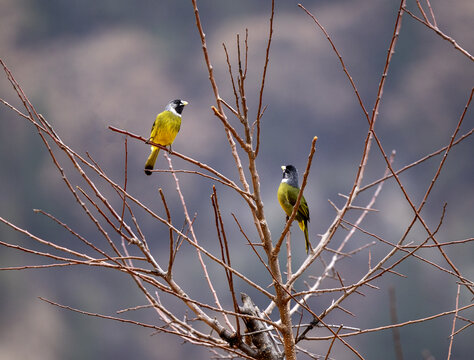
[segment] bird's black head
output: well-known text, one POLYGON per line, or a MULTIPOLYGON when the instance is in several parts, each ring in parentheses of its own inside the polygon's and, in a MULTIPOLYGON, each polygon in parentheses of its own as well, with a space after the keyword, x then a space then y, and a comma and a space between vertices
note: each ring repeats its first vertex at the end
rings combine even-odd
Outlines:
POLYGON ((182 112, 184 107, 185 106, 189 103, 188 102, 183 100, 177 99, 170 102, 167 107, 168 110, 172 111, 173 108, 175 112, 176 111, 177 114, 181 115, 182 112))
POLYGON ((285 182, 290 185, 296 187, 298 187, 298 173, 296 168, 292 165, 287 165, 281 167, 283 171, 283 175, 282 182, 285 182))

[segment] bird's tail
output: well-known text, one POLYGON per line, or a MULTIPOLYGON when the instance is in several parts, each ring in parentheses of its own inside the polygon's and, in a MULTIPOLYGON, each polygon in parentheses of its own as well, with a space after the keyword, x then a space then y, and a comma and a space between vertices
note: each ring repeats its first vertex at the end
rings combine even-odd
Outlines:
POLYGON ((300 228, 304 233, 305 239, 305 243, 306 253, 308 254, 310 249, 312 248, 309 239, 308 230, 308 226, 306 221, 302 221, 298 223, 298 224, 300 228))
POLYGON ((145 170, 144 170, 146 175, 150 175, 153 173, 149 170, 153 170, 154 166, 158 156, 160 149, 156 147, 152 146, 151 148, 151 152, 145 164, 145 170))

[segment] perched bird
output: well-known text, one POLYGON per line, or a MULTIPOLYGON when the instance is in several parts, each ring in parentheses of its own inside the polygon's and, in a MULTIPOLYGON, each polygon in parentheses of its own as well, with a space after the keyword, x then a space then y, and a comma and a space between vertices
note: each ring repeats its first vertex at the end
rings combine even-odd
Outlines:
MULTIPOLYGON (((171 145, 173 142, 180 129, 181 123, 181 114, 184 107, 189 103, 183 100, 178 99, 170 102, 166 107, 164 111, 158 114, 153 124, 149 140, 155 143, 165 146, 169 146, 171 151, 171 145)), ((148 176, 152 174, 151 170, 153 169, 160 150, 159 147, 151 146, 151 152, 145 164, 145 172, 148 176)))
MULTIPOLYGON (((299 194, 298 175, 297 169, 293 165, 281 166, 283 173, 283 177, 279 186, 277 193, 278 200, 281 206, 287 215, 287 221, 292 213, 299 194)), ((310 221, 309 208, 303 195, 300 201, 299 207, 296 213, 295 219, 298 223, 300 229, 304 232, 306 252, 308 253, 311 246, 308 236, 308 222, 310 221)))

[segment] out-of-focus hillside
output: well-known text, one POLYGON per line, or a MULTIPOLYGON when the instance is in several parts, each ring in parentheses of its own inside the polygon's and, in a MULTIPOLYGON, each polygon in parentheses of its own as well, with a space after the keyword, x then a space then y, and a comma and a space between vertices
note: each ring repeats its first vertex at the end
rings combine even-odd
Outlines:
MULTIPOLYGON (((147 137, 156 114, 172 99, 181 98, 190 101, 183 114, 183 126, 172 148, 209 164, 238 181, 222 126, 209 109, 214 104, 190 1, 70 1, 0 0, 0 57, 7 63, 29 98, 67 144, 84 156, 88 152, 116 182, 123 183, 124 152, 123 137, 106 129, 110 124, 147 137)), ((275 28, 264 98, 267 107, 262 122, 262 139, 259 166, 266 213, 274 236, 279 234, 285 221, 275 197, 283 164, 294 164, 302 173, 313 136, 318 135, 317 150, 305 195, 311 210, 310 235, 314 244, 328 226, 335 212, 326 199, 339 203, 338 193, 347 193, 353 183, 368 123, 329 43, 295 1, 276 2, 275 28)), ((0 359, 76 359, 93 358, 180 359, 184 358, 209 359, 212 354, 167 335, 149 336, 149 330, 88 318, 55 308, 36 299, 41 296, 89 311, 107 314, 145 302, 128 277, 73 267, 61 269, 0 272, 0 359)), ((474 79, 474 64, 435 34, 405 15, 381 104, 377 130, 388 152, 396 148, 395 168, 399 168, 447 144, 463 110, 474 79)), ((32 126, 2 104, 0 116, 0 216, 40 236, 75 246, 73 238, 52 222, 32 211, 37 208, 50 212, 91 238, 96 233, 69 193, 32 126)), ((338 47, 369 111, 373 107, 399 2, 355 1, 307 1, 304 5, 318 17, 338 47)), ((256 1, 197 1, 222 97, 234 103, 222 42, 226 44, 235 61, 235 35, 249 33, 247 95, 251 115, 255 116, 267 38, 270 2, 256 1)), ((377 326, 389 322, 387 287, 394 285, 398 291, 399 321, 430 315, 454 306, 453 290, 436 287, 438 273, 419 263, 409 261, 399 270, 410 278, 384 278, 380 291, 368 291, 368 296, 346 306, 357 314, 357 326, 377 326)), ((438 237, 445 241, 469 238, 474 232, 473 212, 474 186, 473 139, 469 139, 454 148, 424 214, 431 227, 438 222, 444 201, 448 201, 447 213, 438 237)), ((158 186, 166 191, 173 215, 182 221, 182 211, 171 177, 164 173, 146 177, 142 170, 150 148, 129 139, 128 158, 128 190, 154 209, 160 209, 158 186)), ((367 227, 396 242, 412 213, 392 180, 386 184, 376 206, 381 212, 371 215, 367 227)), ((212 182, 184 174, 179 177, 189 209, 198 214, 196 225, 199 237, 214 250, 218 248, 209 197, 212 182)), ((474 35, 474 3, 470 0, 458 0, 455 5, 445 1, 432 1, 440 28, 473 53, 474 35)), ((437 321, 428 331, 413 326, 401 329, 406 358, 419 358, 426 348, 437 359, 445 357, 450 318, 437 321)), ((234 265, 256 273, 262 271, 231 219, 231 211, 241 217, 243 225, 252 221, 242 210, 242 202, 219 187, 230 239, 234 265)), ((439 160, 432 161, 402 175, 408 191, 420 202, 439 160)), ((391 345, 391 337, 379 334, 355 339, 368 359, 375 359, 391 345)), ((44 263, 36 258, 1 247, 0 267, 44 263)), ((192 294, 201 289, 184 251, 176 274, 192 294)), ((144 228, 157 250, 166 249, 167 228, 145 217, 144 228)), ((342 261, 339 268, 349 284, 368 266, 366 256, 342 261)), ((472 279, 474 275, 472 244, 449 253, 472 279)), ((472 331, 455 339, 459 360, 472 354, 472 331)), ((5 76, 0 76, 0 97, 21 109, 17 97, 5 76)), ((0 239, 27 245, 29 240, 0 224, 0 239)), ((382 176, 383 160, 375 150, 380 165, 367 168, 366 183, 382 176)), ((462 134, 474 126, 472 109, 461 128, 462 134)), ((295 247, 294 262, 304 259, 303 246, 295 247)), ((358 235, 352 249, 369 241, 366 236, 358 235)), ((152 312, 142 312, 143 322, 154 322, 152 312)), ((156 167, 166 168, 166 160, 160 155, 156 167)), ((175 168, 186 168, 187 164, 174 159, 175 168)), ((351 323, 343 315, 330 321, 351 323)), ((336 359, 351 359, 341 350, 336 359)), ((302 240, 294 226, 294 241, 302 240)), ((321 310, 330 297, 321 299, 321 310)), ((435 253, 433 261, 442 262, 435 253)), ((215 280, 224 282, 223 274, 215 280)))

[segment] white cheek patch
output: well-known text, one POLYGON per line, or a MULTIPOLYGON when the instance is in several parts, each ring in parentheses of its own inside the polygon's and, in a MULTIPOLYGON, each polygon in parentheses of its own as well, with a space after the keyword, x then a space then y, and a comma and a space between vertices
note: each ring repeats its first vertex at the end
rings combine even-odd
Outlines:
POLYGON ((171 107, 170 107, 169 111, 175 115, 181 117, 181 115, 176 112, 175 108, 171 107))
POLYGON ((287 178, 283 178, 281 182, 286 183, 288 183, 289 179, 287 178))

